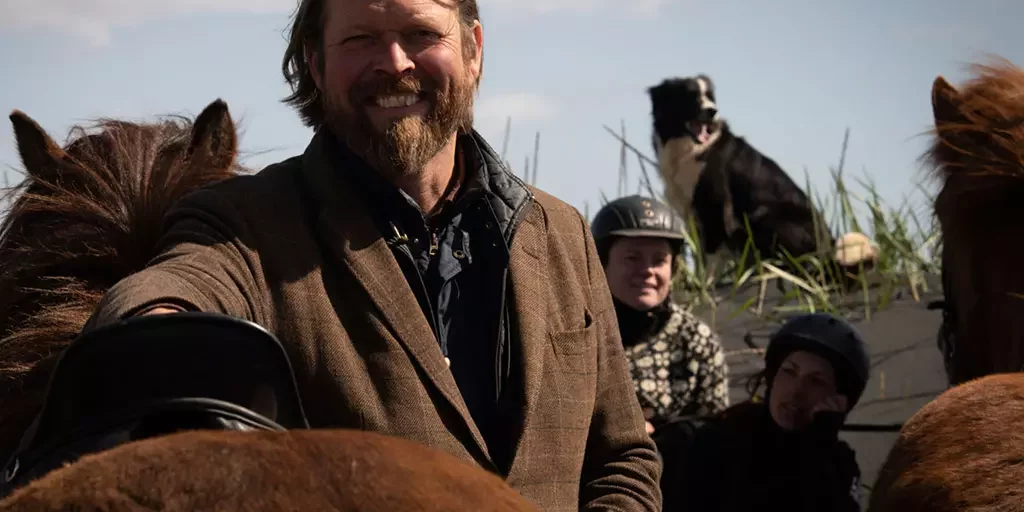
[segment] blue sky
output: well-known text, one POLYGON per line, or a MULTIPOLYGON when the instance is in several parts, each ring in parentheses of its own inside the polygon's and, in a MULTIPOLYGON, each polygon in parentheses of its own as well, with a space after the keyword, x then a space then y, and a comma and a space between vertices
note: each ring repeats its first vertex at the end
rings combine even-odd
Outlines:
MULTIPOLYGON (((601 127, 625 124, 628 140, 650 154, 650 105, 644 89, 666 77, 707 73, 716 82, 721 113, 737 131, 803 183, 805 168, 816 187, 827 187, 829 166, 837 164, 844 129, 852 129, 846 168, 857 176, 867 171, 888 201, 897 204, 921 176, 916 159, 925 146, 921 134, 931 123, 930 86, 938 73, 955 82, 964 78, 963 65, 992 51, 1024 66, 1024 4, 1014 0, 772 0, 481 0, 485 42, 484 77, 477 103, 477 127, 500 151, 506 116, 513 116, 508 158, 517 174, 533 151, 535 133, 540 132, 538 186, 582 210, 589 201, 592 215, 599 203, 600 190, 613 197, 618 184, 619 144, 601 127)), ((7 0, 0 4, 0 108, 23 110, 61 141, 72 124, 100 116, 143 118, 165 113, 196 114, 215 97, 225 98, 241 127, 245 163, 258 168, 302 151, 312 134, 280 99, 288 93, 280 72, 284 35, 295 0, 7 0)), ((0 123, 0 167, 19 166, 9 122, 0 123)), ((630 191, 636 190, 638 167, 630 157, 630 191)))

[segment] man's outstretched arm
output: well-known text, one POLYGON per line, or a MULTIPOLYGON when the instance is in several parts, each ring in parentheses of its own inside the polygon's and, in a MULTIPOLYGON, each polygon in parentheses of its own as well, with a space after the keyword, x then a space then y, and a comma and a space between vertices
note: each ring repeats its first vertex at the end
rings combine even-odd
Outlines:
POLYGON ((165 230, 158 243, 157 256, 144 269, 121 280, 107 291, 94 314, 85 327, 86 331, 136 315, 188 311, 215 312, 259 322, 263 295, 262 273, 247 225, 228 200, 214 189, 204 189, 185 197, 169 211, 165 223, 165 230))

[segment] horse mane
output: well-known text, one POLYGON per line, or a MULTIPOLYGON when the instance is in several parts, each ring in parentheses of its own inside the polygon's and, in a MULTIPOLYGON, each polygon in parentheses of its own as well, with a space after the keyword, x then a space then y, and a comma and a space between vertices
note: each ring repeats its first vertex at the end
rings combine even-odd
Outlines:
POLYGON ((950 382, 954 384, 990 373, 1002 371, 1019 371, 1024 365, 1024 344, 1016 343, 1024 331, 1024 274, 1018 255, 1024 250, 1024 240, 1009 233, 1003 225, 1024 217, 1024 71, 1005 59, 996 57, 987 62, 970 65, 973 77, 958 90, 938 76, 931 91, 935 124, 930 148, 923 156, 932 176, 942 184, 934 206, 943 236, 943 278, 946 297, 955 321, 954 337, 958 340, 950 370, 950 382))
POLYGON ((103 118, 90 125, 75 125, 62 149, 30 118, 17 110, 10 115, 25 171, 24 180, 6 192, 11 204, 0 226, 0 456, 7 456, 41 405, 49 373, 62 349, 76 338, 106 290, 121 279, 143 268, 156 253, 164 215, 173 204, 187 193, 243 172, 237 161, 236 131, 224 101, 214 101, 195 120, 173 115, 156 122, 139 123, 103 118))

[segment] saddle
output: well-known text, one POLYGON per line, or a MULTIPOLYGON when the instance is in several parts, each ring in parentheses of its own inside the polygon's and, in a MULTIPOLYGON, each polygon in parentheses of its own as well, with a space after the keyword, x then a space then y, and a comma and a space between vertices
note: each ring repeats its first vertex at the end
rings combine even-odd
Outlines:
POLYGON ((51 375, 42 409, 4 469, 4 479, 0 486, 0 499, 36 478, 88 454, 108 450, 124 443, 188 430, 279 431, 308 428, 290 361, 280 342, 273 335, 252 322, 217 314, 201 313, 180 313, 132 318, 81 335, 65 350, 51 375))

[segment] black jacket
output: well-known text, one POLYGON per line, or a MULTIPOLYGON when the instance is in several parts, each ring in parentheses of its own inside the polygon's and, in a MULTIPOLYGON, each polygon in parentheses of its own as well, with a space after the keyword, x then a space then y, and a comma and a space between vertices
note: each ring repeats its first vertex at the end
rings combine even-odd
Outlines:
POLYGON ((667 457, 662 487, 669 490, 664 498, 665 512, 686 511, 711 512, 765 510, 785 510, 789 512, 860 512, 860 472, 853 450, 837 437, 840 421, 818 422, 807 431, 796 433, 783 431, 772 420, 765 403, 744 402, 733 407, 697 431, 685 454, 677 457, 667 457))

